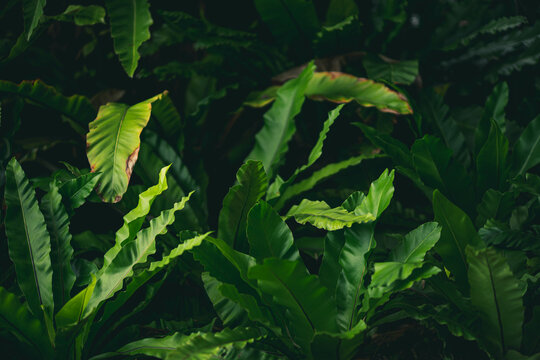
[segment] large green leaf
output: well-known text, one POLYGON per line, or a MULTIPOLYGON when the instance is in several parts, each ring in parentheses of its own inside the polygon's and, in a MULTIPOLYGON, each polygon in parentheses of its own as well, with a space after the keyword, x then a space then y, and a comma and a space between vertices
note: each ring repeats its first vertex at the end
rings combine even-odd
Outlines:
MULTIPOLYGON (((221 290, 224 285, 237 289, 232 285, 223 283, 211 276, 207 271, 202 274, 202 279, 206 293, 212 303, 217 314, 225 326, 235 326, 246 325, 249 321, 248 314, 244 307, 240 306, 237 302, 233 301, 222 294, 221 290)), ((239 295, 239 299, 250 299, 248 308, 259 311, 259 305, 255 299, 249 295, 242 294, 236 290, 237 295, 239 295)))
POLYGON ((89 131, 87 135, 87 155, 92 172, 102 172, 98 188, 98 192, 105 202, 118 202, 126 191, 131 175, 133 167, 137 159, 140 145, 140 133, 149 121, 153 101, 159 99, 159 95, 133 106, 117 103, 109 103, 101 107, 95 120, 89 124, 89 131))
MULTIPOLYGON (((373 224, 358 224, 344 231, 344 242, 342 250, 339 254, 338 261, 340 269, 336 284, 337 322, 341 331, 350 331, 357 325, 358 321, 356 317, 357 309, 360 304, 360 297, 365 289, 364 281, 368 268, 368 254, 375 246, 374 229, 373 224)), ((321 272, 324 270, 321 266, 321 272)))
POLYGON ((364 160, 380 157, 382 155, 363 155, 355 156, 339 162, 327 165, 321 169, 316 171, 308 178, 288 187, 283 194, 279 194, 280 196, 274 207, 278 211, 284 206, 287 201, 311 189, 320 182, 348 168, 359 164, 364 160))
POLYGON ((315 335, 311 345, 311 354, 314 360, 325 360, 329 359, 342 360, 352 360, 357 353, 358 348, 362 345, 362 341, 367 325, 362 320, 358 324, 351 329, 340 333, 318 332, 315 335))
POLYGON ((291 321, 291 326, 294 333, 295 341, 302 346, 308 346, 316 331, 336 332, 337 328, 335 320, 336 310, 334 297, 329 292, 320 282, 317 277, 308 273, 304 265, 299 261, 291 261, 272 258, 268 258, 261 265, 257 265, 249 269, 249 278, 256 279, 260 290, 271 296, 274 302, 286 308, 291 321))
POLYGON ((523 175, 526 171, 540 163, 540 116, 538 116, 532 120, 521 134, 514 147, 513 155, 514 157, 513 162, 514 172, 518 175, 523 175))
POLYGON ((375 218, 379 218, 382 213, 388 207, 393 196, 394 190, 393 182, 394 178, 394 169, 389 174, 388 169, 385 169, 378 179, 371 184, 368 194, 362 201, 359 206, 354 209, 354 213, 358 215, 369 214, 373 215, 375 218))
POLYGON ((23 12, 25 25, 26 39, 29 41, 33 33, 34 29, 38 26, 39 22, 43 15, 43 10, 46 4, 46 0, 23 0, 23 12))
POLYGON ((51 345, 48 338, 47 332, 42 323, 28 311, 26 304, 21 304, 15 295, 0 286, 0 328, 5 328, 11 332, 21 341, 32 347, 33 352, 37 355, 41 354, 44 357, 52 357, 53 354, 51 345))
POLYGON ((100 178, 100 174, 92 173, 88 173, 69 180, 62 183, 59 188, 59 193, 61 194, 64 205, 68 214, 72 215, 74 210, 82 205, 93 190, 100 178))
POLYGON ((176 203, 173 208, 162 212, 159 217, 152 219, 148 228, 143 229, 139 231, 135 239, 126 243, 104 271, 99 274, 93 293, 84 311, 85 316, 89 315, 104 301, 111 297, 122 288, 124 279, 131 277, 133 274, 133 267, 137 264, 144 263, 149 255, 152 255, 156 249, 155 240, 157 236, 164 233, 169 225, 173 223, 175 219, 175 212, 182 209, 189 199, 189 196, 176 203))
POLYGON ((247 161, 238 171, 236 176, 239 183, 231 188, 223 201, 223 206, 219 216, 219 238, 224 241, 232 247, 242 251, 247 252, 248 246, 246 235, 246 223, 248 214, 250 210, 265 194, 268 186, 268 180, 263 165, 260 161, 247 161))
POLYGON ((0 92, 8 93, 20 96, 41 106, 53 109, 74 120, 78 123, 85 126, 95 118, 96 112, 89 100, 85 97, 80 95, 74 95, 70 97, 66 97, 62 95, 54 88, 45 84, 41 80, 29 81, 22 81, 19 85, 9 81, 0 80, 0 92))
POLYGON ((83 319, 84 314, 84 310, 90 300, 96 285, 97 278, 92 274, 90 284, 87 286, 65 304, 58 312, 55 317, 56 324, 58 328, 72 328, 83 319))
POLYGON ((311 0, 286 0, 282 1, 264 0, 255 0, 254 3, 257 10, 263 20, 268 26, 273 34, 279 42, 294 43, 302 43, 306 46, 309 46, 319 27, 319 23, 314 5, 311 0))
POLYGON ((445 267, 450 270, 454 277, 460 290, 466 294, 468 293, 467 270, 468 269, 465 251, 467 244, 476 247, 482 247, 483 244, 470 218, 459 208, 452 203, 436 189, 433 194, 433 208, 435 216, 435 220, 442 226, 441 236, 435 247, 436 252, 442 257, 445 267))
POLYGON ((55 308, 59 309, 71 298, 70 293, 75 281, 75 275, 71 266, 71 260, 73 253, 73 249, 70 242, 72 237, 70 233, 69 225, 69 218, 65 208, 62 202, 62 197, 59 192, 57 184, 51 180, 49 192, 43 198, 41 204, 41 210, 44 216, 48 231, 50 235, 50 241, 51 251, 50 255, 53 272, 52 277, 53 295, 55 308))
POLYGON ((467 247, 467 257, 469 264, 468 276, 470 284, 470 291, 472 303, 482 315, 482 336, 491 353, 495 358, 502 359, 509 349, 519 350, 521 346, 523 321, 524 323, 523 290, 518 281, 512 273, 504 256, 498 253, 492 247, 479 250, 467 247))
POLYGON ((150 33, 149 29, 153 22, 147 0, 107 0, 105 3, 110 20, 111 28, 111 35, 113 39, 114 49, 122 65, 128 76, 132 77, 137 67, 138 61, 140 57, 138 50, 141 44, 150 38, 150 33))
POLYGON ((422 225, 409 233, 404 237, 402 242, 390 252, 390 261, 386 262, 374 263, 374 269, 375 269, 370 286, 372 291, 375 287, 380 292, 391 285, 394 281, 407 279, 415 269, 421 268, 424 264, 424 258, 426 253, 436 244, 440 237, 441 233, 441 228, 436 222, 431 222, 422 225))
POLYGON ((286 215, 288 217, 294 217, 296 221, 302 224, 309 223, 318 228, 332 231, 341 229, 345 227, 350 227, 355 223, 364 223, 374 221, 376 218, 372 214, 368 213, 358 215, 354 213, 349 212, 342 207, 332 208, 326 203, 323 201, 312 201, 305 198, 300 204, 292 207, 286 215))
POLYGON ((107 353, 91 358, 95 360, 116 356, 126 356, 145 355, 160 359, 174 359, 207 360, 215 359, 232 347, 241 348, 247 344, 260 339, 265 336, 258 328, 241 328, 229 329, 227 328, 217 333, 202 333, 198 332, 187 335, 180 333, 176 333, 172 335, 160 338, 147 338, 130 343, 111 353, 107 353))
POLYGON ((34 190, 27 179, 24 172, 16 159, 12 158, 6 169, 5 200, 7 208, 5 214, 5 226, 8 243, 9 255, 14 264, 19 285, 28 303, 29 308, 36 317, 41 318, 43 311, 50 316, 54 308, 52 285, 52 269, 50 254, 51 249, 50 238, 43 215, 39 209, 34 190))
POLYGON ((247 224, 247 236, 250 247, 250 254, 261 262, 264 258, 272 257, 290 260, 296 260, 300 257, 298 251, 294 245, 294 241, 292 232, 276 211, 267 203, 262 200, 252 208, 248 215, 247 224))
POLYGON ((506 125, 505 120, 505 108, 508 102, 509 94, 508 85, 504 82, 497 84, 486 101, 483 115, 478 125, 475 135, 475 150, 477 154, 488 139, 492 121, 496 123, 500 130, 504 133, 506 125))
POLYGON ((270 109, 264 116, 264 124, 262 129, 257 133, 255 146, 246 159, 261 160, 270 179, 275 174, 285 155, 288 150, 288 144, 296 130, 294 119, 299 113, 305 99, 304 94, 309 81, 314 75, 315 66, 311 62, 298 77, 289 81, 278 90, 276 94, 276 100, 270 109))
POLYGON ((124 222, 121 228, 116 232, 115 239, 115 245, 104 254, 103 263, 100 273, 103 273, 120 251, 124 242, 128 242, 134 239, 141 228, 146 217, 150 211, 152 204, 156 197, 168 188, 166 176, 169 166, 166 166, 160 170, 158 183, 138 195, 138 205, 123 217, 124 222))
POLYGON ((505 187, 509 168, 507 163, 507 159, 509 143, 506 137, 501 132, 498 125, 493 120, 489 133, 488 138, 478 154, 476 161, 477 165, 477 183, 479 194, 483 194, 487 190, 491 188, 497 190, 501 190, 505 187))
POLYGON ((374 106, 381 111, 397 114, 411 114, 412 110, 407 100, 402 94, 390 89, 381 83, 377 83, 371 80, 357 77, 349 74, 337 72, 316 72, 309 82, 305 92, 306 96, 316 99, 327 100, 338 103, 346 103, 354 100, 362 106, 370 107, 374 106))

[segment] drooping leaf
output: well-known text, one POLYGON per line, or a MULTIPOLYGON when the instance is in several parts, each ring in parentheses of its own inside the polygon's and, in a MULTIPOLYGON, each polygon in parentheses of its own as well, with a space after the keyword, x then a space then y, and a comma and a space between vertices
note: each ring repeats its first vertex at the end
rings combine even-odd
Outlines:
POLYGON ((299 113, 305 98, 304 94, 309 81, 314 75, 315 66, 311 62, 297 78, 289 81, 278 90, 276 94, 276 100, 270 109, 264 116, 264 124, 262 129, 257 133, 255 146, 246 159, 258 160, 262 161, 269 178, 273 177, 282 161, 288 149, 288 144, 296 130, 294 119, 299 113))
POLYGON ((318 100, 327 100, 338 103, 347 103, 353 100, 363 106, 369 107, 373 106, 382 111, 397 114, 411 114, 412 110, 406 98, 401 94, 369 79, 359 78, 349 74, 337 72, 316 72, 309 82, 305 91, 306 96, 318 100))
POLYGON ((182 198, 173 208, 162 212, 160 216, 151 220, 149 227, 139 231, 135 239, 126 243, 111 262, 109 266, 99 275, 92 296, 84 310, 84 316, 88 316, 104 301, 113 296, 116 292, 120 290, 125 279, 133 275, 133 267, 137 264, 144 263, 149 255, 152 255, 156 251, 155 241, 156 237, 166 231, 168 225, 173 224, 175 217, 175 212, 183 209, 190 196, 182 198))
POLYGON ((301 224, 309 223, 318 228, 330 231, 338 230, 346 227, 350 227, 355 223, 364 223, 373 221, 377 218, 369 213, 359 215, 349 212, 342 207, 332 208, 326 203, 323 201, 312 201, 305 198, 300 204, 292 207, 286 215, 287 218, 294 217, 297 222, 301 224))
POLYGON ((60 195, 58 187, 54 181, 51 181, 49 191, 43 198, 41 204, 41 210, 44 216, 48 231, 50 235, 50 241, 51 251, 50 255, 52 267, 52 278, 53 298, 56 309, 59 309, 71 298, 70 293, 75 281, 75 275, 71 266, 71 260, 73 253, 73 249, 71 245, 71 235, 69 227, 69 218, 65 208, 62 202, 62 195, 60 195))
MULTIPOLYGON (((337 322, 341 331, 351 331, 357 324, 359 319, 356 316, 358 307, 361 304, 360 297, 365 290, 364 280, 368 270, 368 254, 375 246, 374 229, 373 224, 361 224, 354 225, 349 229, 345 229, 344 234, 344 243, 338 259, 340 270, 337 279, 336 287, 337 317, 337 322)), ((324 269, 321 266, 321 273, 324 269)))
POLYGON ((483 194, 487 190, 491 188, 497 190, 502 190, 505 186, 509 169, 507 161, 509 143, 507 139, 501 132, 498 125, 492 121, 488 137, 484 145, 480 150, 476 159, 477 167, 477 183, 479 194, 483 194))
POLYGON ((27 179, 23 170, 15 158, 12 158, 6 167, 5 200, 7 208, 5 212, 5 228, 8 241, 8 247, 9 255, 15 266, 18 283, 28 303, 29 308, 37 318, 41 318, 43 313, 52 314, 54 306, 52 283, 52 269, 50 254, 51 249, 50 238, 43 215, 39 209, 34 190, 27 179))
POLYGON ((104 359, 110 357, 144 355, 160 359, 176 359, 207 360, 214 359, 220 354, 234 346, 236 348, 242 348, 247 344, 260 339, 265 336, 258 328, 246 328, 240 327, 233 329, 225 329, 216 333, 202 333, 198 332, 187 335, 180 333, 176 333, 172 335, 160 338, 148 338, 132 342, 111 353, 107 353, 93 357, 92 360, 104 359))
POLYGON ((43 15, 43 10, 46 4, 46 0, 23 0, 23 11, 25 26, 26 40, 29 41, 33 33, 34 29, 38 26, 39 22, 43 15))
POLYGON ((445 267, 451 272, 454 277, 458 287, 463 293, 468 294, 467 270, 468 266, 465 251, 467 245, 479 248, 484 246, 470 218, 459 208, 452 203, 436 189, 433 194, 433 208, 435 216, 435 220, 442 226, 441 236, 435 247, 435 251, 442 257, 445 267))
POLYGON ((373 154, 375 155, 363 155, 355 156, 345 160, 327 165, 321 169, 316 171, 308 178, 290 186, 280 196, 274 207, 276 210, 280 210, 288 200, 310 190, 316 185, 322 181, 350 167, 358 165, 364 160, 380 157, 380 155, 373 154))
POLYGON ((32 347, 33 352, 37 355, 48 356, 53 357, 53 351, 46 330, 41 322, 29 312, 26 304, 21 304, 15 295, 0 286, 0 328, 4 328, 10 331, 21 341, 32 347))
POLYGON ((314 4, 311 0, 286 0, 282 1, 262 0, 254 0, 255 7, 262 18, 278 41, 290 43, 301 43, 309 45, 320 25, 319 24, 314 4))
POLYGON ((126 191, 133 168, 137 159, 140 145, 140 133, 149 121, 152 105, 150 104, 161 96, 159 95, 133 106, 117 103, 109 103, 101 107, 95 120, 89 124, 89 131, 87 135, 87 155, 92 171, 102 173, 99 181, 98 192, 105 202, 118 202, 126 191))
POLYGON ((121 64, 129 77, 133 77, 135 71, 140 57, 138 50, 141 44, 150 38, 150 33, 149 29, 153 22, 147 0, 107 0, 105 3, 110 20, 111 26, 111 35, 113 39, 114 49, 119 58, 121 64))
POLYGON ((247 161, 238 171, 236 176, 239 183, 231 188, 223 201, 223 206, 219 216, 219 238, 224 241, 232 247, 247 252, 248 248, 246 233, 246 223, 249 211, 266 192, 268 185, 268 181, 263 164, 259 161, 247 161))
POLYGON ((418 61, 416 60, 401 61, 392 59, 380 55, 377 57, 365 57, 362 63, 366 71, 369 78, 375 80, 383 80, 394 83, 409 85, 413 83, 418 73, 418 61))
POLYGON ((276 211, 267 203, 262 200, 250 210, 247 219, 247 236, 250 248, 250 254, 261 262, 264 258, 272 257, 290 260, 296 260, 300 257, 298 251, 294 245, 294 241, 292 232, 276 211))
POLYGON ((254 266, 249 270, 249 277, 256 280, 261 291, 271 296, 274 302, 285 307, 288 311, 287 316, 290 316, 291 321, 290 325, 295 333, 295 342, 307 347, 316 331, 337 332, 337 327, 335 321, 336 308, 334 298, 325 287, 321 285, 317 277, 308 273, 304 265, 298 261, 291 261, 272 258, 267 258, 262 264, 254 266))
POLYGON ((45 84, 41 80, 29 81, 22 81, 19 85, 9 81, 0 80, 0 92, 17 95, 40 105, 44 107, 53 109, 59 112, 73 120, 80 125, 86 126, 96 117, 96 111, 88 99, 80 95, 73 95, 70 97, 66 97, 61 94, 54 88, 45 84))
POLYGON ((393 182, 394 178, 394 169, 389 173, 387 168, 380 176, 380 177, 371 184, 368 194, 358 207, 354 208, 354 213, 358 215, 369 214, 378 219, 382 213, 388 207, 393 196, 394 190, 393 182))
POLYGON ((481 331, 488 347, 496 358, 502 358, 509 349, 520 349, 521 345, 523 321, 524 321, 523 292, 518 281, 512 273, 504 257, 492 248, 487 248, 480 250, 476 250, 469 246, 467 250, 467 259, 469 263, 468 275, 470 286, 471 301, 481 314, 482 318, 481 331))
POLYGON ((514 173, 518 175, 523 175, 526 171, 540 163, 540 116, 538 116, 532 120, 521 134, 514 147, 513 154, 513 163, 514 173))

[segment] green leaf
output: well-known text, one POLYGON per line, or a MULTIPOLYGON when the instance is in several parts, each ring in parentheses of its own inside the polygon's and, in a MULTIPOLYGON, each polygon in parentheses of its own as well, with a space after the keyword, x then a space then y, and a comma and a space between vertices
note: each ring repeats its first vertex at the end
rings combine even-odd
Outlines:
POLYGON ((87 155, 92 172, 102 172, 98 187, 98 192, 105 202, 118 202, 126 191, 131 175, 133 167, 137 159, 140 145, 140 134, 149 121, 153 101, 157 100, 161 95, 157 96, 135 105, 129 106, 125 104, 111 103, 100 107, 97 118, 89 124, 89 131, 87 135, 87 155))
POLYGON ((176 203, 173 208, 164 211, 157 217, 151 220, 149 227, 139 231, 135 239, 126 243, 104 271, 100 273, 93 293, 84 311, 85 317, 91 314, 104 301, 108 299, 121 289, 124 279, 131 277, 133 274, 133 267, 137 264, 144 263, 149 255, 151 255, 156 251, 155 240, 157 236, 166 232, 168 226, 174 222, 175 218, 175 212, 182 209, 189 199, 189 196, 176 203))
POLYGON ((135 71, 140 57, 138 49, 142 43, 150 39, 150 33, 149 29, 153 22, 147 0, 107 0, 105 3, 110 20, 111 26, 111 35, 113 39, 114 49, 119 58, 121 64, 129 77, 133 77, 135 71))
POLYGON ((288 311, 287 315, 290 319, 296 342, 307 347, 311 341, 316 331, 337 332, 337 327, 335 321, 336 312, 335 301, 333 297, 326 288, 322 285, 317 277, 308 273, 304 265, 299 261, 292 261, 270 258, 264 260, 263 264, 254 266, 249 271, 249 277, 256 280, 261 291, 271 296, 274 302, 285 307, 288 311))
POLYGON ((44 357, 52 357, 53 353, 51 345, 48 340, 47 332, 42 323, 28 311, 26 304, 21 304, 15 295, 0 286, 0 328, 5 328, 14 334, 19 340, 28 344, 37 355, 39 354, 44 357))
POLYGON ((474 199, 473 192, 473 186, 470 177, 462 166, 451 160, 452 152, 444 146, 440 139, 430 135, 426 135, 421 139, 416 140, 411 149, 414 166, 423 183, 433 189, 438 189, 458 204, 466 209, 470 208, 474 199))
POLYGON ((93 274, 92 279, 89 285, 82 290, 76 295, 67 302, 58 312, 55 317, 57 328, 66 328, 71 327, 78 323, 82 320, 84 315, 84 311, 90 300, 94 291, 97 279, 93 274))
POLYGON ((119 292, 115 298, 105 304, 103 314, 100 319, 100 324, 106 321, 128 301, 138 289, 151 279, 159 272, 169 265, 172 261, 186 252, 200 245, 210 233, 195 236, 185 241, 174 248, 166 255, 165 255, 159 260, 151 262, 147 268, 133 276, 132 280, 127 285, 125 290, 119 292))
POLYGON ((353 359, 362 343, 363 336, 365 336, 364 332, 368 326, 361 320, 355 327, 347 331, 338 333, 320 332, 316 333, 311 344, 311 354, 314 360, 320 360, 335 359, 338 360, 348 360, 353 359))
POLYGON ((238 184, 230 188, 228 193, 223 200, 223 206, 219 215, 219 238, 234 248, 247 252, 248 248, 246 233, 246 223, 249 211, 265 194, 268 186, 268 180, 263 165, 260 161, 248 161, 241 166, 236 175, 238 184))
POLYGON ((339 162, 330 164, 315 172, 308 178, 290 186, 285 191, 279 198, 274 207, 278 211, 283 207, 288 200, 301 194, 311 189, 320 182, 350 167, 358 165, 364 160, 380 157, 380 155, 373 154, 375 155, 363 155, 355 156, 339 162))
POLYGON ((292 232, 276 211, 267 203, 262 200, 250 210, 247 220, 247 236, 250 247, 250 254, 261 262, 264 258, 272 257, 290 260, 295 260, 299 259, 299 253, 295 245, 292 232))
MULTIPOLYGON (((365 289, 364 280, 368 270, 368 255, 375 246, 374 228, 373 224, 362 224, 358 225, 353 225, 351 228, 344 231, 344 243, 338 258, 339 266, 339 272, 336 283, 337 321, 340 330, 345 331, 350 331, 358 324, 357 309, 361 303, 360 298, 365 289)), ((324 269, 321 266, 321 274, 324 269)))
POLYGON ((144 355, 162 359, 175 359, 208 360, 215 359, 220 354, 234 346, 236 348, 243 348, 246 344, 262 339, 264 335, 258 328, 245 328, 225 329, 217 333, 202 333, 198 332, 187 335, 180 333, 176 333, 172 335, 160 338, 148 338, 129 343, 116 351, 112 353, 107 353, 93 357, 92 360, 96 360, 116 356, 127 356, 144 355))
POLYGON ((514 195, 510 192, 502 193, 496 190, 490 189, 483 194, 481 203, 478 205, 477 210, 478 215, 476 219, 476 226, 481 227, 490 219, 495 219, 504 216, 509 216, 513 208, 514 210, 515 204, 514 195))
POLYGON ((286 215, 287 218, 294 217, 297 222, 301 224, 309 223, 318 228, 330 231, 338 230, 346 227, 350 227, 355 223, 362 223, 374 221, 376 219, 372 214, 368 213, 359 215, 349 212, 342 207, 332 208, 326 203, 323 201, 312 201, 305 198, 300 204, 292 207, 286 215))
POLYGON ((530 169, 540 163, 540 116, 536 116, 527 126, 521 134, 514 147, 513 154, 513 163, 514 173, 517 175, 522 175, 530 169))
POLYGON ((263 0, 255 0, 254 4, 263 21, 267 24, 273 34, 279 42, 292 43, 303 43, 309 46, 315 34, 320 27, 314 4, 311 0, 287 0, 283 1, 263 0))
POLYGON ((501 132, 498 125, 494 122, 492 122, 488 138, 478 154, 476 161, 477 163, 477 183, 479 194, 483 194, 488 189, 492 188, 496 190, 503 190, 506 184, 509 168, 507 162, 508 149, 509 145, 507 138, 501 132))
POLYGON ((100 174, 93 173, 89 173, 64 182, 60 185, 59 192, 61 194, 64 205, 68 214, 72 215, 74 210, 84 204, 85 200, 92 192, 100 178, 100 174))
POLYGON ((62 196, 60 195, 58 187, 54 181, 51 181, 49 191, 43 198, 41 202, 41 210, 44 216, 47 227, 50 237, 52 273, 52 278, 53 298, 56 309, 60 309, 71 297, 70 293, 75 281, 75 275, 71 267, 71 260, 73 253, 73 249, 70 242, 72 237, 69 228, 69 218, 65 208, 62 202, 62 196))
POLYGON ((378 179, 373 182, 370 186, 369 193, 356 209, 354 209, 354 213, 358 215, 366 215, 371 214, 374 218, 379 218, 382 213, 388 207, 393 196, 394 190, 393 182, 394 178, 394 169, 389 174, 388 169, 385 169, 378 179))
POLYGON ((367 107, 375 107, 381 111, 397 114, 411 114, 412 110, 406 98, 401 94, 388 88, 384 85, 368 79, 360 78, 349 74, 337 72, 316 72, 310 80, 305 91, 306 96, 318 100, 326 100, 338 103, 347 103, 354 100, 361 105, 367 107))
POLYGON ((297 168, 288 180, 284 181, 278 175, 268 191, 267 199, 271 199, 278 196, 279 193, 284 193, 287 188, 293 183, 299 174, 306 170, 318 160, 322 154, 323 145, 331 126, 339 115, 341 110, 344 105, 337 105, 335 109, 329 112, 327 120, 323 123, 323 128, 319 134, 317 142, 311 151, 309 155, 307 164, 297 168))
POLYGON ((34 30, 38 25, 40 20, 43 15, 43 10, 46 4, 46 0, 23 0, 23 11, 25 26, 26 40, 29 41, 34 30))
POLYGON ((304 94, 309 81, 314 75, 315 66, 311 62, 298 77, 289 81, 278 90, 276 94, 276 100, 270 109, 264 116, 264 124, 262 129, 257 133, 255 146, 246 159, 261 160, 270 179, 277 171, 288 149, 288 144, 296 130, 294 119, 299 113, 305 99, 304 94))
POLYGON ((473 304, 482 315, 481 331, 490 352, 497 358, 502 358, 510 348, 519 350, 521 346, 523 321, 524 323, 523 290, 520 286, 519 282, 512 273, 504 257, 491 248, 476 250, 469 246, 467 250, 467 257, 469 264, 468 276, 470 284, 471 300, 473 304))
POLYGON ((122 245, 133 240, 141 228, 147 215, 150 211, 152 204, 156 198, 159 195, 168 188, 166 176, 169 166, 166 166, 160 170, 158 183, 138 195, 138 205, 123 217, 124 222, 121 228, 115 233, 115 245, 104 254, 103 263, 100 273, 103 273, 117 255, 122 249, 122 245))
POLYGON ((34 190, 27 179, 23 170, 15 158, 12 158, 6 167, 5 201, 7 208, 5 212, 5 229, 7 238, 9 255, 14 264, 18 282, 32 312, 37 318, 41 318, 43 311, 50 315, 54 308, 52 281, 52 269, 50 254, 51 249, 50 238, 43 215, 39 209, 34 190))
POLYGON ((58 21, 74 22, 73 23, 78 26, 82 26, 93 25, 99 23, 105 23, 105 10, 103 7, 96 5, 83 6, 79 5, 69 5, 63 13, 58 15, 51 18, 58 21))
POLYGON ((394 83, 409 85, 413 83, 418 74, 418 60, 400 61, 391 59, 381 55, 377 57, 367 57, 361 62, 366 70, 368 77, 375 80, 383 80, 394 83))
POLYGON ((508 86, 504 81, 496 86, 486 101, 484 112, 482 118, 479 123, 475 135, 475 149, 477 153, 481 150, 488 138, 491 131, 491 122, 494 121, 502 132, 504 133, 506 125, 505 122, 505 108, 508 102, 509 92, 508 86))
POLYGON ((375 270, 370 287, 387 287, 397 280, 402 280, 406 279, 412 274, 413 270, 420 268, 424 265, 424 258, 426 254, 437 242, 441 235, 441 228, 436 222, 430 222, 420 226, 406 235, 401 243, 390 252, 390 262, 374 263, 375 270))
POLYGON ((435 247, 435 251, 442 257, 445 267, 450 270, 454 277, 458 287, 463 293, 468 294, 467 270, 468 266, 465 251, 467 245, 479 248, 483 247, 483 243, 478 234, 470 218, 459 208, 452 203, 436 189, 433 194, 433 208, 435 216, 435 220, 442 226, 441 236, 435 247))
POLYGON ((165 91, 160 99, 156 101, 152 104, 152 117, 154 117, 160 128, 162 134, 175 143, 179 144, 179 151, 181 152, 183 148, 183 136, 182 131, 184 127, 184 123, 181 118, 179 113, 167 91, 165 91))
POLYGON ((70 97, 66 97, 62 95, 54 88, 45 84, 41 80, 29 81, 22 81, 19 85, 9 81, 0 80, 0 92, 17 95, 38 104, 43 107, 50 108, 59 112, 73 120, 77 123, 85 126, 95 118, 96 112, 89 100, 85 97, 80 95, 74 95, 70 97))
POLYGON ((331 0, 326 14, 326 25, 330 26, 338 23, 350 17, 358 14, 358 8, 354 0, 331 0))
MULTIPOLYGON (((213 277, 207 272, 202 272, 202 280, 208 297, 212 303, 217 314, 225 326, 235 326, 246 325, 249 321, 248 314, 245 309, 236 302, 227 297, 222 294, 221 289, 223 285, 227 285, 235 289, 233 285, 223 283, 213 277)), ((259 305, 255 299, 248 295, 239 293, 236 289, 236 293, 241 297, 245 295, 245 296, 250 298, 253 302, 253 308, 259 310, 259 305)))

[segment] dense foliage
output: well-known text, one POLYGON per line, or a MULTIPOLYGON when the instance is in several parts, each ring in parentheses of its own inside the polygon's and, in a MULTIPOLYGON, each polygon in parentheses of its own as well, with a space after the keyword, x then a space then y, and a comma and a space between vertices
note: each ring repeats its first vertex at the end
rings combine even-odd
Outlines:
POLYGON ((5 0, 0 7, 0 204, 0 342, 3 356, 16 359, 100 359, 113 358, 224 359, 540 359, 540 66, 540 6, 536 0, 497 1, 491 0, 269 0, 209 1, 107 0, 97 1, 5 0))

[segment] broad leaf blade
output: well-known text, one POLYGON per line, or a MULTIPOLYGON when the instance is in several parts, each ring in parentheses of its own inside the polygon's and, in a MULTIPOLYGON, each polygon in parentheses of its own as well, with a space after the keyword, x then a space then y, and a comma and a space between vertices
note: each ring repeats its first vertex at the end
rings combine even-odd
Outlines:
POLYGON ((367 214, 371 214, 374 218, 379 218, 382 213, 389 205, 393 196, 394 190, 393 182, 394 178, 394 169, 389 174, 388 169, 385 169, 378 179, 371 184, 368 194, 358 207, 354 208, 354 213, 358 215, 367 214))
POLYGON ((509 145, 507 138, 501 132, 498 125, 492 121, 488 137, 483 147, 481 148, 476 160, 477 164, 477 185, 479 194, 483 194, 487 190, 491 188, 497 190, 501 190, 505 187, 509 169, 507 162, 508 149, 509 145))
POLYGON ((73 214, 73 210, 81 206, 85 200, 91 193, 99 180, 101 174, 92 173, 88 173, 62 183, 59 189, 64 204, 69 214, 73 214))
POLYGON ((502 358, 508 349, 521 349, 522 331, 524 318, 523 293, 518 281, 512 273, 504 257, 496 252, 493 248, 477 250, 467 247, 467 258, 470 266, 468 272, 470 287, 471 300, 473 304, 482 314, 482 333, 491 351, 498 358, 502 358))
POLYGON ((28 42, 32 35, 34 30, 38 25, 40 20, 43 15, 43 10, 46 4, 46 0, 23 0, 23 11, 25 26, 26 38, 28 42))
POLYGON ((515 175, 523 175, 526 171, 540 163, 540 116, 538 116, 530 122, 520 136, 515 145, 513 153, 514 159, 513 163, 515 175))
POLYGON ((250 254, 261 262, 264 258, 272 257, 290 260, 296 260, 300 257, 298 251, 294 245, 294 241, 292 232, 276 211, 267 203, 261 200, 258 204, 253 207, 249 213, 247 221, 247 235, 250 247, 250 254))
POLYGON ((51 251, 50 255, 53 272, 52 276, 53 296, 56 309, 59 309, 71 298, 70 293, 75 281, 75 275, 71 266, 71 260, 73 253, 73 249, 70 242, 72 237, 70 233, 69 225, 69 218, 65 208, 62 202, 62 197, 55 182, 53 180, 50 184, 50 190, 43 198, 41 204, 41 210, 44 216, 51 241, 51 251))
POLYGON ((108 0, 105 2, 111 25, 111 35, 113 39, 115 52, 118 56, 121 64, 129 77, 133 77, 135 71, 140 57, 138 49, 141 44, 150 38, 150 33, 149 29, 153 22, 147 0, 108 0))
POLYGON ((408 85, 413 83, 418 74, 418 61, 416 60, 400 61, 387 58, 380 55, 377 57, 366 57, 362 63, 370 79, 379 80, 384 80, 393 83, 398 83, 408 85))
POLYGON ((270 258, 265 260, 263 264, 252 267, 249 272, 249 277, 256 280, 261 291, 271 296, 276 303, 286 307, 291 319, 291 324, 296 332, 295 337, 298 343, 308 346, 316 330, 322 331, 335 332, 337 328, 335 321, 336 308, 334 299, 327 289, 321 285, 317 277, 308 273, 304 265, 298 261, 290 261, 270 258))
POLYGON ((260 161, 248 161, 238 170, 237 177, 238 185, 232 186, 223 201, 223 206, 219 216, 219 238, 234 248, 247 252, 248 248, 246 233, 246 223, 248 214, 250 210, 265 194, 268 186, 268 180, 263 165, 260 161))
POLYGON ((433 207, 435 215, 435 219, 442 227, 441 237, 435 247, 436 252, 442 257, 445 267, 448 268, 455 278, 459 289, 466 294, 468 293, 467 270, 467 261, 465 251, 467 244, 476 247, 482 247, 483 244, 470 218, 460 209, 452 203, 436 189, 433 195, 433 207))
POLYGON ((89 124, 89 132, 87 136, 87 156, 93 172, 102 172, 98 188, 98 192, 105 202, 118 202, 126 191, 131 175, 133 167, 137 159, 140 145, 140 133, 149 121, 151 110, 151 102, 160 97, 158 96, 148 100, 132 106, 116 103, 110 103, 100 107, 97 118, 89 124))
POLYGON ((332 231, 341 229, 345 227, 350 227, 355 223, 364 223, 373 221, 376 219, 372 214, 368 213, 359 215, 349 212, 342 207, 332 208, 326 203, 322 201, 312 201, 305 198, 300 204, 292 207, 287 214, 286 217, 294 217, 296 221, 302 224, 310 223, 312 225, 318 228, 332 231))
POLYGON ((309 81, 314 75, 315 66, 311 62, 297 78, 289 81, 278 90, 276 96, 276 100, 270 109, 264 116, 264 123, 263 127, 256 136, 256 141, 255 146, 246 159, 259 160, 262 162, 270 179, 275 174, 285 155, 288 150, 288 144, 296 130, 294 119, 299 113, 305 98, 304 93, 309 81))
POLYGON ((52 314, 54 304, 52 286, 52 268, 50 256, 51 247, 49 234, 46 227, 43 215, 39 209, 38 203, 35 197, 35 193, 19 164, 14 157, 8 164, 6 171, 5 200, 7 208, 5 214, 5 223, 9 255, 14 264, 19 285, 28 303, 29 308, 36 317, 41 318, 42 306, 47 314, 52 314))

